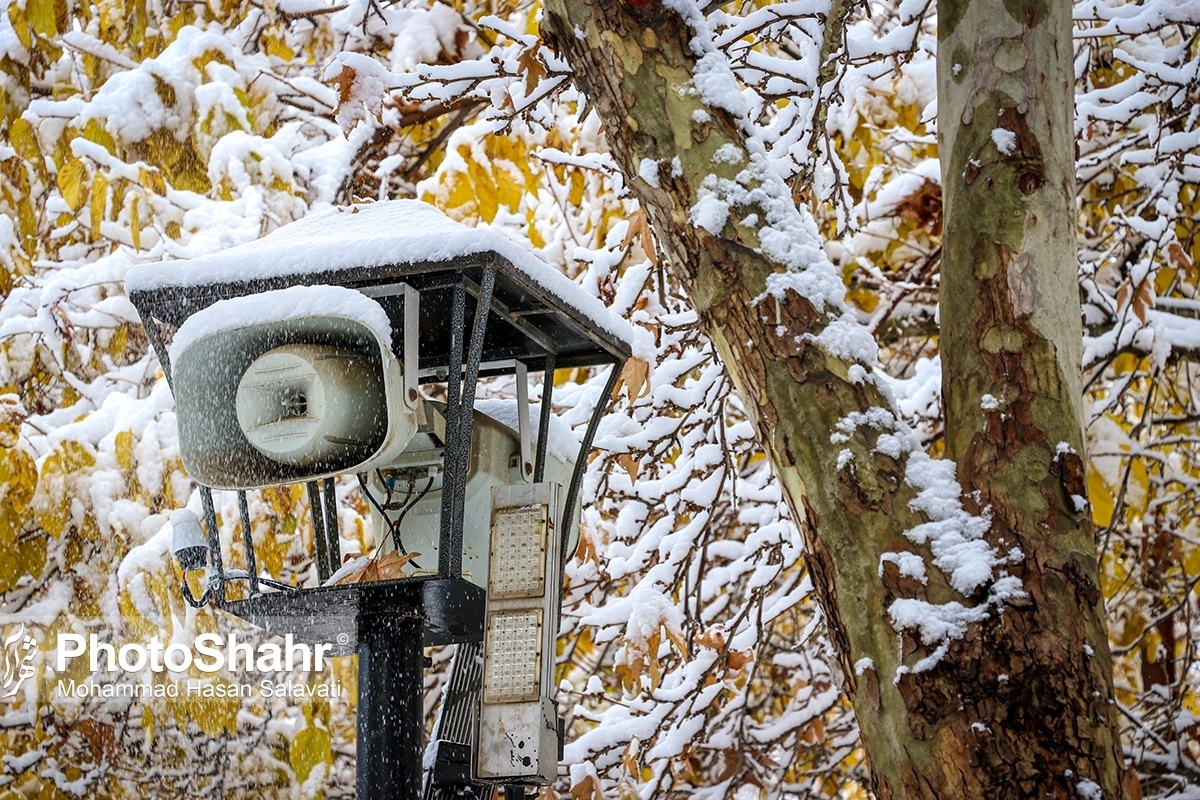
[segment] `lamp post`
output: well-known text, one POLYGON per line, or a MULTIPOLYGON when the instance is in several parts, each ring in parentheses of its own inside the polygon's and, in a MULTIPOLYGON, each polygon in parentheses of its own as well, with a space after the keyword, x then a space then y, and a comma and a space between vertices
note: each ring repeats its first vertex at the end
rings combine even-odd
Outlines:
MULTIPOLYGON (((463 227, 417 201, 391 201, 316 213, 254 242, 190 261, 140 265, 127 278, 127 288, 176 397, 183 463, 200 485, 210 579, 204 596, 189 601, 210 603, 266 630, 312 644, 333 644, 332 655, 358 654, 358 795, 363 798, 436 796, 490 785, 537 785, 553 778, 562 731, 552 703, 554 647, 562 573, 578 514, 578 496, 587 453, 623 362, 630 354, 628 327, 568 279, 494 232, 463 227), (319 586, 292 587, 257 572, 246 491, 294 483, 307 484, 319 586), (354 473, 375 509, 377 532, 402 547, 405 537, 437 552, 409 577, 346 585, 328 584, 341 562, 334 477, 354 473), (550 444, 554 369, 611 365, 608 380, 571 465, 550 444), (422 780, 424 645, 450 643, 459 645, 422 780), (236 491, 248 571, 227 570, 212 492, 236 491), (483 377, 512 374, 517 380, 516 424, 510 427, 475 408, 476 383, 483 377), (377 495, 398 481, 413 485, 425 479, 422 495, 389 508, 377 495), (535 435, 529 414, 527 373, 543 372, 543 392, 535 435), (442 384, 445 403, 424 399, 420 386, 442 384), (232 580, 246 582, 245 599, 231 600, 225 590, 232 580), (520 674, 531 658, 539 664, 533 676, 520 674), (500 739, 516 749, 501 753, 500 739)), ((180 519, 186 530, 178 548, 192 568, 202 565, 204 540, 194 523, 180 519)))

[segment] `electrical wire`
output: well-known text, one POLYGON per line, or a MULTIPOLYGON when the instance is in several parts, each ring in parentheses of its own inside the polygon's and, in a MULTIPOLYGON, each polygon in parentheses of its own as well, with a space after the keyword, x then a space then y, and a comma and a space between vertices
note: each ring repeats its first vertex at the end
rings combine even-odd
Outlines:
MULTIPOLYGON (((407 551, 404 546, 400 534, 400 527, 405 517, 430 491, 436 478, 436 474, 430 474, 427 484, 414 499, 412 495, 416 480, 411 481, 399 514, 394 522, 388 522, 387 506, 391 505, 390 498, 391 491, 387 489, 382 477, 377 471, 378 476, 389 495, 385 503, 381 504, 370 492, 364 473, 358 473, 357 477, 363 494, 371 505, 378 511, 384 521, 388 523, 388 532, 382 539, 376 552, 375 557, 389 536, 393 539, 393 546, 403 554, 407 556, 407 551)), ((414 566, 420 566, 414 561, 414 566)))
POLYGON ((384 507, 375 498, 370 492, 365 475, 365 473, 357 473, 357 477, 360 487, 362 493, 373 507, 386 519, 386 513, 384 507))
MULTIPOLYGON (((394 546, 407 556, 407 552, 403 547, 399 534, 400 527, 405 517, 412 508, 416 505, 428 494, 432 487, 436 477, 434 474, 431 474, 427 483, 423 490, 409 503, 402 509, 395 522, 391 524, 389 533, 392 537, 394 546)), ((419 566, 414 561, 414 566, 419 566)))

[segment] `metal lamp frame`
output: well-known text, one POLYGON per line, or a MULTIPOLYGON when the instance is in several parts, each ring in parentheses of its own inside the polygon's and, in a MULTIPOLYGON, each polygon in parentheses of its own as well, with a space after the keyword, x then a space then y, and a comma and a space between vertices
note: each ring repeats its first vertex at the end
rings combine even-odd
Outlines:
MULTIPOLYGON (((527 401, 529 370, 545 373, 535 455, 527 452, 526 407, 520 408, 523 474, 532 455, 533 483, 544 479, 555 369, 611 365, 608 380, 585 431, 566 497, 563 520, 572 519, 593 438, 630 350, 628 344, 604 330, 496 252, 486 252, 448 261, 395 264, 129 292, 170 385, 173 381, 166 335, 193 314, 221 300, 299 285, 334 285, 352 288, 379 301, 393 322, 393 349, 404 365, 406 402, 417 403, 417 383, 445 382, 447 399, 438 574, 365 583, 311 587, 264 593, 260 584, 245 490, 236 491, 249 581, 249 598, 232 601, 226 595, 226 582, 239 579, 225 569, 212 489, 200 486, 212 574, 209 590, 216 606, 270 632, 312 643, 334 644, 332 655, 359 655, 358 796, 449 798, 461 790, 481 791, 482 787, 461 786, 462 772, 449 763, 437 763, 422 786, 424 645, 459 643, 451 685, 434 734, 442 752, 452 753, 469 744, 471 687, 479 684, 478 668, 473 666, 483 638, 484 590, 462 577, 463 527, 473 410, 478 379, 493 375, 516 374, 520 399, 527 401)), ((314 535, 314 561, 322 585, 336 569, 339 544, 334 478, 307 482, 314 535)), ((559 525, 565 541, 569 526, 559 525)))

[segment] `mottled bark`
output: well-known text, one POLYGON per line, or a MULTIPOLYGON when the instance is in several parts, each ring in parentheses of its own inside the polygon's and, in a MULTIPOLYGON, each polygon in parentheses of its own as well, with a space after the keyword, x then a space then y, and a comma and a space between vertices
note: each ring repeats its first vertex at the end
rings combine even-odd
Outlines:
POLYGON ((976 508, 991 508, 993 538, 1021 548, 1026 558, 1014 572, 1023 579, 1028 598, 967 646, 948 678, 978 683, 972 697, 983 717, 995 719, 979 750, 980 765, 998 779, 1011 781, 1021 797, 1072 796, 1084 777, 1103 788, 1105 797, 1121 797, 1124 776, 1112 698, 1111 670, 1084 473, 1080 374, 1081 328, 1076 253, 1071 6, 1067 0, 952 0, 939 6, 939 128, 945 216, 942 293, 940 312, 947 455, 958 462, 960 480, 976 508))
MULTIPOLYGON (((1068 481, 1079 474, 1079 458, 1032 464, 1024 480, 1054 513, 1050 522, 1086 545, 1042 577, 1043 565, 1032 562, 1028 571, 1045 587, 969 633, 936 669, 894 681, 900 667, 928 655, 921 643, 893 629, 886 610, 896 597, 915 597, 935 603, 963 600, 934 569, 926 586, 902 575, 880 555, 915 548, 903 534, 925 520, 908 506, 916 492, 905 480, 905 462, 874 451, 881 429, 863 425, 835 444, 830 436, 848 415, 889 405, 859 366, 822 348, 813 340, 831 321, 827 311, 790 291, 782 302, 764 294, 768 277, 785 269, 762 252, 760 236, 768 211, 752 193, 732 204, 725 226, 715 235, 689 221, 706 177, 732 181, 750 162, 745 135, 731 115, 705 104, 692 83, 698 55, 688 46, 693 33, 678 15, 654 0, 623 2, 546 0, 543 30, 544 39, 573 66, 577 83, 603 119, 610 149, 644 208, 675 275, 683 283, 747 405, 805 536, 810 570, 846 675, 872 769, 873 788, 879 798, 987 798, 1071 796, 1083 776, 1109 787, 1120 763, 1112 742, 1104 659, 1087 660, 1079 637, 1062 633, 1044 617, 1076 608, 1085 620, 1069 621, 1103 654, 1094 572, 1082 519, 1071 512, 1068 481), (1056 674, 1033 685, 1100 693, 1096 701, 1029 693, 1025 681, 1045 666, 1056 674), (657 161, 655 180, 645 181, 644 159, 657 161), (874 664, 857 675, 853 665, 866 657, 874 664), (1068 711, 1070 722, 1052 721, 1068 711)), ((1075 424, 1071 446, 1080 449, 1078 403, 1064 405, 1075 424)), ((1060 377, 1060 395, 1079 390, 1060 377)))

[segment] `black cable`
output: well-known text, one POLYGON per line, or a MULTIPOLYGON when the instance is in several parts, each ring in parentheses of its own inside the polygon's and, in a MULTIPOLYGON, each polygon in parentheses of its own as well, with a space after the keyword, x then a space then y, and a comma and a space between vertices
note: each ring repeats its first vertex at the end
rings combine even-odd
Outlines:
MULTIPOLYGON (((404 554, 407 555, 407 551, 403 547, 399 534, 400 527, 407 513, 425 497, 431 489, 436 477, 435 475, 431 474, 425 488, 420 493, 412 502, 406 505, 401 511, 395 522, 390 526, 390 534, 393 539, 394 546, 404 554)), ((414 566, 419 566, 414 563, 414 566)))
POLYGON ((199 609, 207 605, 211 595, 211 591, 207 589, 205 591, 199 599, 195 598, 188 583, 185 575, 182 584, 184 598, 191 607, 199 609))
POLYGON ((359 482, 360 488, 363 494, 369 502, 381 515, 386 521, 386 513, 383 506, 377 501, 371 493, 368 487, 367 481, 365 477, 365 473, 357 473, 357 477, 359 482))

